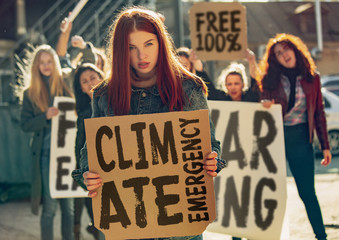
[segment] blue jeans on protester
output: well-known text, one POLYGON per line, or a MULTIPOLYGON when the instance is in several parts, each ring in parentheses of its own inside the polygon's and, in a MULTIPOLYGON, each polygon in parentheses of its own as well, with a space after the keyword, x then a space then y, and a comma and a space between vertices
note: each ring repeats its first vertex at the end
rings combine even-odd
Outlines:
POLYGON ((294 126, 284 126, 286 157, 291 171, 294 177, 298 191, 300 197, 304 203, 309 220, 317 239, 325 240, 327 236, 325 230, 321 211, 314 187, 315 181, 314 176, 315 172, 314 165, 314 156, 313 147, 309 140, 308 123, 298 124, 294 126))
POLYGON ((52 199, 49 188, 49 161, 50 163, 49 154, 50 150, 43 150, 41 156, 41 162, 40 162, 42 181, 42 213, 40 221, 41 231, 41 240, 53 240, 53 230, 54 226, 53 222, 57 208, 57 202, 61 203, 60 204, 61 214, 61 231, 63 240, 73 240, 74 238, 73 228, 74 220, 74 215, 73 198, 56 199, 52 199))

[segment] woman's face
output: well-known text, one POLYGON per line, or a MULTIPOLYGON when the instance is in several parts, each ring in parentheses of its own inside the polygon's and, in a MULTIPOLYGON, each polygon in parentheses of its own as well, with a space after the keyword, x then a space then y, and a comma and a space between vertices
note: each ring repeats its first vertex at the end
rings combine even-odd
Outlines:
POLYGON ((80 84, 82 92, 86 93, 92 100, 92 91, 91 93, 92 88, 98 84, 101 80, 99 74, 92 70, 87 69, 89 70, 85 70, 80 76, 80 84))
POLYGON ((294 52, 293 49, 292 49, 285 44, 277 43, 274 48, 274 53, 278 61, 283 67, 288 68, 295 68, 296 66, 296 57, 294 52))
POLYGON ((236 74, 229 74, 226 78, 225 85, 228 92, 233 101, 241 101, 242 94, 242 90, 244 85, 242 80, 240 76, 236 74))
POLYGON ((136 72, 139 77, 146 78, 151 77, 150 74, 151 72, 156 66, 158 58, 159 46, 158 40, 156 35, 148 32, 136 30, 130 33, 129 38, 129 42, 130 62, 131 66, 135 69, 136 72))
POLYGON ((183 56, 179 56, 179 60, 182 65, 189 71, 191 71, 192 65, 191 67, 191 63, 187 57, 183 56))
POLYGON ((39 66, 39 70, 42 75, 50 77, 54 69, 53 58, 50 54, 46 52, 42 52, 40 56, 39 66))

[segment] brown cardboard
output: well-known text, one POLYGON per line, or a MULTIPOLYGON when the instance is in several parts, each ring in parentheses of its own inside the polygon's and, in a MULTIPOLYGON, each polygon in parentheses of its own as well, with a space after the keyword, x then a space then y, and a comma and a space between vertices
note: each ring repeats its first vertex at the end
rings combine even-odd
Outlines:
POLYGON ((232 60, 243 59, 245 51, 247 48, 247 34, 246 9, 243 5, 237 2, 229 3, 213 3, 202 2, 198 3, 195 3, 190 10, 190 33, 192 50, 195 50, 199 58, 203 60, 232 60))
POLYGON ((104 232, 106 239, 121 239, 150 238, 191 235, 201 234, 215 217, 215 208, 213 180, 202 167, 203 160, 196 159, 200 152, 202 158, 211 151, 209 120, 208 110, 197 110, 199 111, 179 112, 95 118, 85 120, 86 134, 89 165, 90 170, 99 173, 103 180, 103 187, 99 188, 98 194, 93 200, 94 221, 97 228, 104 232), (166 146, 163 156, 152 148, 151 139, 155 143, 166 146), (200 217, 201 221, 189 221, 189 218, 196 219, 200 217), (164 135, 170 144, 164 144, 164 135), (159 164, 153 164, 153 158, 158 160, 159 164), (100 161, 101 148, 104 161, 100 161), (167 155, 169 160, 165 164, 163 161, 167 155), (169 204, 158 208, 157 204, 169 204), (146 160, 149 167, 144 169, 146 160), (190 148, 188 143, 192 143, 197 140, 190 148), (205 188, 207 193, 201 193, 205 188), (113 160, 116 166, 111 165, 113 160), (119 158, 125 160, 119 162, 119 158), (118 216, 119 222, 115 220, 118 216), (121 146, 122 151, 118 151, 121 146))

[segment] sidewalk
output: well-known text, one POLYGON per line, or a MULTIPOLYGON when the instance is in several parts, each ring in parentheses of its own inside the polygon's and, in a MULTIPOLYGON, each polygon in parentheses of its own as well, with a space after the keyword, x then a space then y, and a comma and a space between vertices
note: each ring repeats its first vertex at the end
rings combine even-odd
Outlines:
MULTIPOLYGON (((328 237, 328 240, 339 240, 339 159, 338 157, 332 161, 334 162, 330 168, 326 168, 319 166, 319 160, 316 161, 316 191, 321 207, 328 237)), ((29 201, 18 201, 16 202, 9 202, 4 204, 0 204, 0 211, 1 215, 0 224, 0 240, 35 240, 40 238, 40 234, 39 217, 31 214, 29 201)), ((289 176, 287 179, 287 186, 288 196, 287 203, 289 222, 290 240, 307 240, 314 239, 314 234, 307 218, 304 206, 298 195, 293 177, 289 176)), ((228 236, 209 232, 204 232, 204 240, 227 240, 232 239, 228 236)), ((61 240, 60 231, 60 211, 58 210, 55 219, 55 240, 61 240)), ((86 226, 81 226, 84 240, 91 240, 95 239, 85 231, 86 226)), ((87 212, 85 210, 82 217, 84 225, 88 222, 87 212)))

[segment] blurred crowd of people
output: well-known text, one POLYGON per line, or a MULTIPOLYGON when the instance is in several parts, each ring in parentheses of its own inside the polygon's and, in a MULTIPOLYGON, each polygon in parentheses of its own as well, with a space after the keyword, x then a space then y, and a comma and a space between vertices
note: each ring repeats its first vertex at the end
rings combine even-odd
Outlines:
MULTIPOLYGON (((163 15, 143 8, 135 7, 122 11, 116 19, 111 29, 108 49, 97 48, 79 36, 71 36, 72 24, 66 17, 61 24, 61 28, 68 26, 65 32, 61 32, 55 49, 48 45, 37 46, 32 55, 27 76, 29 84, 23 94, 21 118, 21 126, 24 131, 33 132, 32 151, 33 157, 32 208, 33 214, 39 214, 40 203, 42 203, 41 223, 41 239, 53 240, 53 220, 59 202, 62 215, 62 239, 81 239, 81 214, 85 207, 91 220, 86 229, 98 240, 101 233, 94 227, 91 198, 96 196, 96 190, 103 184, 99 174, 89 171, 86 146, 84 119, 94 117, 195 110, 208 107, 207 100, 257 102, 268 108, 273 104, 282 104, 286 152, 286 157, 296 182, 300 196, 305 205, 307 213, 317 239, 327 239, 321 213, 314 187, 314 159, 312 145, 314 128, 316 130, 323 151, 324 159, 321 164, 327 165, 332 161, 327 137, 326 122, 320 88, 320 80, 313 60, 305 44, 296 36, 280 33, 268 41, 265 54, 258 65, 253 51, 246 49, 243 54, 249 65, 249 77, 243 64, 234 61, 227 66, 216 79, 210 79, 204 66, 204 62, 200 60, 195 51, 183 46, 175 49, 165 28, 163 15), (89 191, 90 198, 62 199, 52 199, 49 190, 49 160, 51 132, 51 119, 58 114, 58 109, 52 105, 55 96, 75 97, 77 118, 77 131, 75 148, 76 168, 72 175, 82 187, 89 191), (79 55, 71 59, 67 51, 69 40, 74 48, 79 48, 79 55), (148 109, 142 109, 141 101, 152 101, 148 109), (150 100, 140 100, 141 93, 146 93, 150 100)), ((213 123, 211 123, 211 135, 212 151, 205 159, 205 169, 213 178, 226 164, 220 157, 220 142, 216 140, 213 123)), ((183 238, 167 238, 170 239, 202 239, 202 235, 183 238)))

